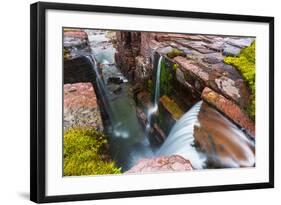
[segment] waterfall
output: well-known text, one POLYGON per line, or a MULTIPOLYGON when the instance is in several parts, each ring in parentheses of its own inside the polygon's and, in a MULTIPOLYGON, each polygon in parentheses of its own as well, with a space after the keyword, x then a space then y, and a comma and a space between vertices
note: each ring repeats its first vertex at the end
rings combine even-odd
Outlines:
POLYGON ((187 112, 178 120, 171 130, 167 138, 156 154, 158 156, 168 156, 176 154, 180 155, 186 159, 190 160, 190 161, 194 168, 198 169, 202 169, 207 158, 202 153, 198 152, 194 146, 194 137, 193 135, 194 125, 199 122, 197 117, 201 107, 202 101, 197 103, 187 112))
POLYGON ((158 107, 158 103, 160 95, 160 81, 161 69, 161 65, 163 56, 160 56, 158 62, 156 77, 155 93, 154 94, 154 102, 153 100, 154 105, 153 105, 155 112, 157 111, 158 107))
POLYGON ((98 67, 95 59, 90 55, 86 56, 86 57, 90 63, 94 71, 96 78, 96 82, 98 86, 100 91, 102 91, 102 94, 106 94, 105 89, 106 91, 105 86, 103 80, 98 70, 98 67))
POLYGON ((187 112, 180 118, 172 128, 166 140, 155 155, 160 156, 180 155, 191 162, 192 166, 196 169, 206 168, 206 161, 216 167, 251 167, 255 165, 255 144, 239 128, 217 111, 201 101, 197 103, 187 112), (197 135, 196 141, 200 144, 202 143, 205 148, 204 153, 197 150, 194 144, 195 140, 194 135, 194 126, 201 127, 202 134, 197 135), (208 137, 204 137, 203 133, 208 133, 208 137), (212 146, 205 146, 208 144, 212 146))
POLYGON ((84 57, 86 57, 91 65, 92 68, 95 74, 95 84, 97 85, 98 91, 100 94, 100 99, 102 100, 104 107, 105 105, 105 110, 106 110, 110 120, 112 120, 112 114, 108 99, 107 90, 106 92, 105 84, 102 77, 101 76, 99 71, 98 68, 96 61, 91 55, 87 55, 84 57))
POLYGON ((151 119, 153 115, 157 112, 158 108, 158 103, 160 95, 160 81, 161 69, 161 65, 163 57, 164 56, 160 56, 158 62, 156 74, 155 90, 154 94, 153 105, 152 107, 148 109, 147 114, 147 118, 146 133, 148 133, 150 129, 151 125, 151 119))

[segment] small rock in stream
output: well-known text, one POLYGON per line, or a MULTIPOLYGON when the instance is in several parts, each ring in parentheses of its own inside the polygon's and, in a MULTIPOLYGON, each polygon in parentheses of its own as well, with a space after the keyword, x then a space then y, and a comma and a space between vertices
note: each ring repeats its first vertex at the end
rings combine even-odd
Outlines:
POLYGON ((117 77, 110 77, 107 79, 107 83, 109 84, 113 83, 114 84, 122 84, 123 82, 123 80, 121 78, 117 77))

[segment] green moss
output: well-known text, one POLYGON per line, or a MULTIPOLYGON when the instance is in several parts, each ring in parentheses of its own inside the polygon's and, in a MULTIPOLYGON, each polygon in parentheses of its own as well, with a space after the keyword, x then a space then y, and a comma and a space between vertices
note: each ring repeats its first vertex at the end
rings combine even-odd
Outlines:
POLYGON ((146 82, 146 86, 145 86, 148 91, 150 94, 151 95, 152 95, 153 89, 153 83, 151 79, 147 80, 149 81, 144 81, 146 82))
POLYGON ((189 54, 185 56, 187 57, 186 58, 190 60, 195 58, 192 56, 194 55, 189 54))
POLYGON ((78 128, 72 128, 68 130, 64 133, 64 176, 94 175, 109 174, 115 174, 120 173, 121 169, 116 167, 114 162, 110 161, 108 158, 108 153, 105 152, 106 148, 107 142, 106 138, 103 133, 97 131, 90 128, 78 128))
POLYGON ((180 50, 175 48, 173 48, 171 52, 170 50, 169 54, 168 52, 167 55, 169 58, 173 58, 177 56, 181 56, 185 54, 180 50))
POLYGON ((176 103, 167 96, 165 95, 161 97, 160 100, 163 105, 173 117, 175 119, 179 119, 184 113, 176 103))
POLYGON ((255 118, 255 42, 253 42, 250 46, 243 49, 238 57, 225 57, 224 62, 228 64, 230 64, 236 67, 236 68, 241 74, 247 83, 250 88, 251 91, 250 102, 247 108, 246 109, 247 114, 254 120, 255 118))
POLYGON ((172 71, 169 67, 167 67, 164 60, 161 62, 161 66, 160 81, 160 96, 165 95, 171 96, 170 95, 172 91, 172 87, 173 83, 172 82, 173 78, 172 71))
POLYGON ((173 66, 173 70, 176 71, 179 67, 180 66, 176 63, 174 63, 173 66))

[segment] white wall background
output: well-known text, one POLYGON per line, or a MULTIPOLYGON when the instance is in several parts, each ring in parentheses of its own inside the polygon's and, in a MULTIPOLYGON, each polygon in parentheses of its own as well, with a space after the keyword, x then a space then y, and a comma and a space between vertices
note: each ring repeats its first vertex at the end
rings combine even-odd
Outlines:
MULTIPOLYGON (((18 0, 1 1, 0 12, 0 21, 1 25, 0 36, 0 67, 1 71, 0 78, 0 183, 0 204, 30 204, 29 197, 29 4, 35 2, 28 0, 26 1, 18 0)), ((280 69, 281 63, 279 56, 280 51, 281 19, 280 6, 278 6, 278 1, 270 0, 236 0, 232 1, 222 0, 198 0, 194 1, 180 0, 167 1, 161 0, 141 0, 137 1, 121 0, 116 1, 112 0, 84 0, 83 2, 76 0, 60 0, 61 2, 94 4, 118 6, 141 7, 180 10, 225 13, 275 16, 275 77, 276 81, 275 88, 275 105, 281 105, 281 95, 279 91, 281 84, 281 73, 280 69)), ((242 191, 211 193, 167 196, 134 198, 93 201, 77 202, 67 203, 70 204, 133 204, 186 204, 226 204, 230 205, 235 204, 259 204, 279 201, 281 192, 281 165, 280 160, 281 152, 279 148, 281 141, 279 137, 281 133, 279 122, 281 122, 280 111, 280 107, 275 106, 275 141, 276 189, 242 191)))

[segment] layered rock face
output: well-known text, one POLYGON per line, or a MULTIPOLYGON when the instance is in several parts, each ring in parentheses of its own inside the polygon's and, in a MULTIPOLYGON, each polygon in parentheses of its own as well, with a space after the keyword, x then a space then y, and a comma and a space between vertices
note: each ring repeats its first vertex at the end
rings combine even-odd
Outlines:
POLYGON ((155 39, 155 33, 141 32, 116 32, 117 40, 115 59, 117 64, 125 75, 134 82, 142 82, 145 80, 150 78, 152 74, 153 64, 153 57, 155 49, 160 45, 155 39))
POLYGON ((80 55, 76 52, 79 50, 80 51, 90 51, 89 42, 87 34, 81 29, 69 29, 65 28, 64 31, 63 42, 64 40, 64 58, 67 59, 71 59, 76 57, 80 55))
POLYGON ((63 66, 64 76, 64 129, 66 130, 72 127, 91 127, 98 131, 102 131, 103 127, 101 115, 95 90, 92 83, 95 76, 94 72, 87 58, 82 55, 90 51, 89 41, 87 34, 83 30, 79 29, 64 29, 64 64, 63 66))
POLYGON ((90 68, 88 60, 81 54, 84 52, 89 52, 90 50, 89 42, 87 34, 83 30, 79 29, 65 29, 64 32, 64 68, 64 83, 88 82, 91 82, 94 77, 94 73, 92 69, 90 68))

